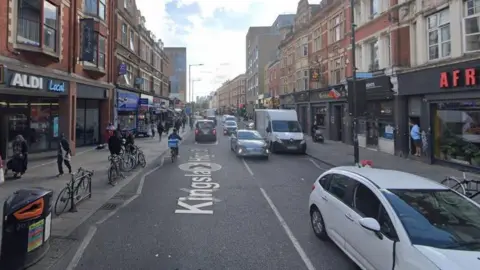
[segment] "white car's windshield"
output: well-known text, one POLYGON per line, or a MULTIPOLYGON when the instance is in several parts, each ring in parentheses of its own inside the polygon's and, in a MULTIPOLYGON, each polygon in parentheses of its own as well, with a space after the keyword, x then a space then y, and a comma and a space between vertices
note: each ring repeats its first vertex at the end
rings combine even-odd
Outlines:
POLYGON ((224 120, 227 122, 228 121, 235 121, 236 120, 235 117, 228 117, 224 120))
POLYGON ((298 121, 275 120, 273 121, 272 122, 272 131, 275 132, 301 132, 301 128, 299 123, 298 122, 298 121))
POLYGON ((413 245, 420 245, 429 246, 437 248, 454 249, 474 251, 480 251, 480 209, 474 204, 458 194, 450 190, 398 190, 394 189, 383 192, 385 196, 392 206, 403 225, 413 245))

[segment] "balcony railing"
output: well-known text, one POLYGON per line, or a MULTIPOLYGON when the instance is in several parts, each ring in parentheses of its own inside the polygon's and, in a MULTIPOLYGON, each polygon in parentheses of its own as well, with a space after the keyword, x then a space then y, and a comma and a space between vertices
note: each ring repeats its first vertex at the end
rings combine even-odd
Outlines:
POLYGON ((17 20, 17 42, 35 46, 40 46, 40 42, 41 32, 40 33, 41 25, 39 21, 37 21, 19 17, 17 20))

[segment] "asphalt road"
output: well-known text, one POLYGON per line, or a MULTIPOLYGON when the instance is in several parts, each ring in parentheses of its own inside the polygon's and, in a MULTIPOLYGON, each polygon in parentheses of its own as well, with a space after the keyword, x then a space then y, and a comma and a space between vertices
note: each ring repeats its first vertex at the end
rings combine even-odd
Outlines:
POLYGON ((217 144, 195 144, 191 135, 180 147, 180 156, 174 164, 167 158, 161 168, 148 176, 145 180, 141 195, 102 224, 85 250, 75 270, 103 269, 128 270, 134 269, 179 270, 272 269, 276 270, 287 269, 298 270, 302 269, 341 270, 356 269, 353 264, 334 244, 322 242, 315 237, 309 224, 308 199, 312 184, 322 171, 307 156, 289 155, 272 155, 269 160, 244 160, 236 157, 229 149, 229 138, 219 135, 217 144), (188 162, 198 163, 209 162, 219 164, 209 170, 199 164, 191 171, 186 171, 188 162))

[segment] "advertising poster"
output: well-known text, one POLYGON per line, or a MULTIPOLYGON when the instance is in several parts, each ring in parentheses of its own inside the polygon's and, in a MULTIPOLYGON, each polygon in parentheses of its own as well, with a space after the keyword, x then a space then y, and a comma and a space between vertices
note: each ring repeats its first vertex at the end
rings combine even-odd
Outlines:
POLYGON ((27 252, 30 252, 41 246, 43 243, 43 239, 44 225, 45 221, 43 219, 39 221, 30 225, 29 227, 28 240, 28 245, 27 252))

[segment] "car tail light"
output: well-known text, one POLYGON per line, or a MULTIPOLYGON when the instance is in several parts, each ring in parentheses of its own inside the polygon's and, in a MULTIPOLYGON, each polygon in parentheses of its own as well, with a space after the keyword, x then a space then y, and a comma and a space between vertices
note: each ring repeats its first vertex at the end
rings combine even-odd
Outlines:
POLYGON ((215 136, 216 133, 216 130, 214 128, 212 132, 215 136))
POLYGON ((312 191, 315 190, 315 184, 313 184, 312 187, 312 191))
POLYGON ((195 129, 195 134, 196 136, 199 132, 199 130, 197 129, 195 129))

